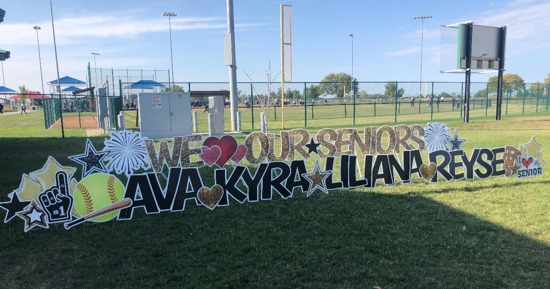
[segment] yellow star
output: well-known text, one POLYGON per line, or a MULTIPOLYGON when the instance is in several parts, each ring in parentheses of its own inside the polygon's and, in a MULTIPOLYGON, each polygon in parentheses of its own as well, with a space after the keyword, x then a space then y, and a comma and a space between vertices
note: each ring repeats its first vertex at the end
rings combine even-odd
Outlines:
POLYGON ((53 157, 49 156, 47 161, 41 170, 34 171, 29 174, 42 185, 42 189, 45 190, 50 188, 56 184, 55 173, 59 171, 63 171, 67 173, 67 178, 71 179, 77 168, 69 167, 65 167, 60 165, 53 157))
POLYGON ((522 152, 526 158, 532 157, 536 157, 539 153, 542 146, 541 144, 537 142, 535 136, 532 136, 531 140, 526 144, 521 145, 521 148, 522 152))
POLYGON ((32 179, 29 175, 23 173, 23 177, 19 187, 16 191, 16 194, 23 199, 29 201, 34 200, 38 201, 38 200, 37 196, 43 191, 41 186, 39 182, 32 179))

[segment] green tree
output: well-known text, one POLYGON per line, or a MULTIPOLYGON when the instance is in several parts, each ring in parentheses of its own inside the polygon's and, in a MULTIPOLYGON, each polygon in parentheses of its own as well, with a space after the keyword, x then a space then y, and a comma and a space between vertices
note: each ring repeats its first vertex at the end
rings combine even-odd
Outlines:
MULTIPOLYGON (((384 98, 391 99, 396 96, 395 95, 397 86, 397 82, 387 82, 385 86, 384 98)), ((397 98, 402 98, 405 92, 403 88, 399 88, 398 90, 397 88, 397 98)))
POLYGON ((550 84, 550 72, 548 75, 544 80, 544 84, 550 84))
POLYGON ((307 89, 307 98, 318 98, 321 94, 320 86, 312 84, 307 89))
MULTIPOLYGON (((510 94, 515 91, 522 91, 525 86, 524 80, 518 75, 516 74, 505 74, 503 77, 503 91, 509 94, 510 94)), ((488 79, 488 87, 489 93, 493 93, 497 91, 498 81, 498 76, 494 76, 488 79)))
POLYGON ((543 95, 545 88, 545 84, 541 83, 540 81, 536 81, 536 82, 531 84, 529 89, 530 93, 532 96, 536 96, 539 95, 539 96, 543 95))
POLYGON ((487 91, 486 89, 482 89, 478 91, 473 95, 474 100, 475 99, 482 99, 486 98, 487 91))
MULTIPOLYGON (((321 94, 335 95, 338 97, 344 97, 344 89, 346 92, 346 94, 351 93, 352 79, 351 75, 344 73, 331 73, 324 77, 324 78, 320 84, 320 90, 321 94)), ((358 91, 358 83, 354 78, 353 85, 354 91, 358 91)))
MULTIPOLYGON (((301 96, 299 91, 295 89, 294 90, 289 88, 286 89, 284 97, 286 99, 299 99, 301 96)), ((281 92, 281 88, 278 88, 277 94, 280 98, 281 92)))
POLYGON ((161 92, 183 92, 185 91, 183 87, 179 85, 174 85, 176 84, 172 85, 172 89, 170 86, 165 86, 160 89, 161 92))
POLYGON ((452 98, 452 95, 446 92, 442 92, 440 95, 440 97, 443 97, 444 99, 448 99, 452 98))
POLYGON ((28 92, 25 86, 26 85, 21 85, 23 86, 19 86, 19 93, 20 97, 19 101, 21 105, 25 104, 27 100, 27 94, 28 92))

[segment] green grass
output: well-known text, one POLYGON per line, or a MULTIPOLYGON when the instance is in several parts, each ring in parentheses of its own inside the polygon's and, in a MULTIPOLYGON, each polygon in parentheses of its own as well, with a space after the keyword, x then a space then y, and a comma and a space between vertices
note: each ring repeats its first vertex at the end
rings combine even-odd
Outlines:
MULTIPOLYGON (((191 205, 183 212, 145 215, 138 210, 132 221, 85 225, 66 231, 60 226, 54 226, 48 230, 38 229, 23 234, 23 223, 19 220, 0 225, 0 266, 2 273, 0 288, 372 288, 376 286, 386 288, 548 288, 550 261, 550 174, 546 165, 543 177, 524 180, 500 177, 483 180, 446 182, 431 184, 415 179, 411 185, 379 186, 373 189, 337 190, 327 195, 316 193, 308 198, 297 192, 292 199, 230 205, 212 210, 191 205)), ((0 170, 0 201, 7 200, 6 195, 19 186, 22 174, 39 169, 50 154, 65 165, 75 166, 66 156, 82 153, 86 141, 82 135, 61 139, 38 135, 24 138, 17 136, 0 138, 1 165, 0 170)), ((444 121, 451 128, 458 128, 461 137, 468 139, 463 148, 469 152, 474 148, 524 144, 534 135, 543 146, 543 157, 550 162, 547 148, 550 144, 550 117, 547 112, 528 117, 510 117, 498 122, 484 116, 484 111, 467 125, 454 116, 444 121)), ((351 127, 351 120, 327 120, 312 127, 311 131, 324 127, 351 127)), ((398 118, 398 123, 424 123, 429 120, 412 115, 398 118)), ((371 119, 367 125, 393 124, 393 115, 371 119)), ((102 147, 103 137, 91 138, 98 149, 102 147)))

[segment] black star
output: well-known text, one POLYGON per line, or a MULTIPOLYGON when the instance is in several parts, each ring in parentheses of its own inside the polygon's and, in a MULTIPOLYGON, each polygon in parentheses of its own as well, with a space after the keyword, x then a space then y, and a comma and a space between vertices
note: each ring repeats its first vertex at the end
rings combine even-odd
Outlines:
POLYGON ((103 159, 106 156, 107 152, 97 151, 89 139, 87 139, 85 153, 79 155, 69 156, 70 159, 74 161, 83 165, 83 169, 82 176, 84 177, 91 173, 95 171, 102 172, 106 173, 107 171, 103 163, 103 159))
POLYGON ((12 195, 10 202, 6 202, 0 203, 0 208, 2 208, 7 211, 7 213, 5 217, 4 222, 5 223, 9 222, 17 213, 24 210, 31 202, 29 201, 25 201, 21 202, 16 192, 13 192, 12 195))
POLYGON ((308 154, 314 152, 317 154, 318 154, 317 147, 321 144, 319 143, 315 143, 313 138, 312 137, 310 143, 305 145, 308 149, 308 154))
POLYGON ((460 150, 462 146, 466 141, 466 139, 462 139, 458 137, 458 133, 456 129, 455 128, 454 137, 450 138, 449 141, 448 141, 451 146, 451 151, 458 150, 460 150))

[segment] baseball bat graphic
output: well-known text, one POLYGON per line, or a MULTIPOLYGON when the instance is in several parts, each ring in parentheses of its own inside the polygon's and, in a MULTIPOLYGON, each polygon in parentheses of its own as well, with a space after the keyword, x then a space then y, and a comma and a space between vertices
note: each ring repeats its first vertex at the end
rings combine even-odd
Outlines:
POLYGON ((133 204, 132 200, 128 198, 125 198, 105 207, 80 218, 74 220, 70 222, 64 224, 65 229, 68 230, 73 227, 82 223, 90 219, 97 217, 116 211, 129 207, 133 204))

